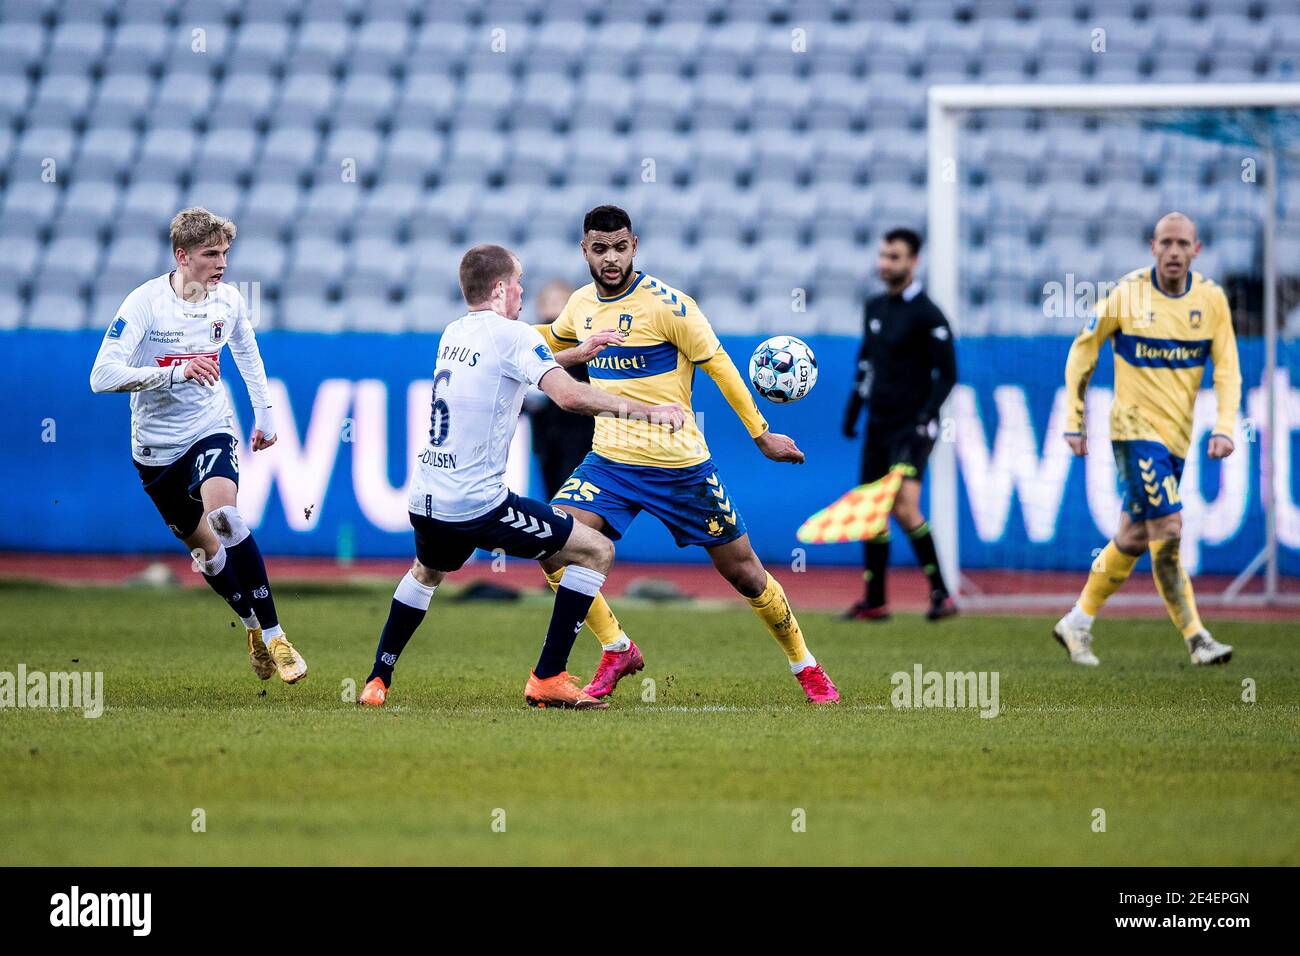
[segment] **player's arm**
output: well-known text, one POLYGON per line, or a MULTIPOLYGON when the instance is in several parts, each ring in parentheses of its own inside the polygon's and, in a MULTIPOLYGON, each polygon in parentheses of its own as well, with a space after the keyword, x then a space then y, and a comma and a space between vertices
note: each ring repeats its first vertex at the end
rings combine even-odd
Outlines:
POLYGON ((254 414, 254 428, 249 442, 254 452, 273 445, 277 439, 271 411, 268 384, 264 365, 246 302, 240 294, 234 329, 229 339, 230 351, 247 389, 254 414))
POLYGON ((137 349, 149 331, 150 316, 141 299, 134 292, 123 303, 103 339, 90 374, 90 386, 94 393, 130 392, 173 387, 187 379, 196 379, 207 385, 209 377, 214 382, 220 371, 207 359, 196 359, 181 366, 133 366, 131 362, 137 349))
POLYGON ((1211 344, 1211 356, 1214 366, 1213 384, 1218 411, 1216 423, 1211 436, 1208 455, 1212 458, 1225 458, 1234 450, 1233 438, 1241 397, 1242 380, 1239 363, 1237 346, 1226 296, 1219 290, 1215 332, 1211 344))
POLYGON ((550 374, 560 368, 548 345, 535 327, 512 322, 508 330, 512 347, 502 350, 504 369, 511 378, 537 387, 561 408, 575 413, 589 415, 611 414, 642 417, 654 423, 668 425, 673 433, 681 428, 685 420, 685 411, 678 405, 651 406, 641 402, 612 394, 577 381, 567 374, 560 375, 550 374))
MULTIPOLYGON (((585 364, 595 357, 608 346, 619 344, 626 340, 626 335, 616 330, 605 330, 594 334, 578 345, 557 351, 552 347, 556 363, 565 369, 578 365, 585 364)), ((548 339, 548 347, 552 341, 548 339)), ((533 326, 540 329, 545 327, 533 326)))
POLYGON ((744 425, 751 438, 756 440, 769 431, 769 425, 758 409, 755 401, 741 374, 724 348, 719 344, 713 354, 695 364, 706 372, 713 380, 734 412, 744 425))
MULTIPOLYGON (((567 375, 544 374, 537 386, 561 408, 570 412, 592 416, 611 414, 627 417, 639 417, 656 424, 667 425, 672 433, 680 430, 685 422, 685 411, 678 404, 671 404, 654 406, 610 393, 578 381, 567 375)), ((547 371, 554 371, 560 366, 556 365, 547 371)))
POLYGON ((941 409, 957 380, 955 349, 950 326, 940 310, 936 306, 928 320, 926 337, 931 371, 931 386, 929 394, 918 416, 920 423, 927 425, 938 418, 941 409))
POLYGON ((1101 346, 1117 329, 1116 304, 1117 290, 1097 305, 1094 315, 1076 337, 1070 349, 1065 368, 1065 381, 1067 393, 1067 418, 1065 438, 1076 456, 1087 455, 1087 444, 1085 418, 1085 400, 1088 384, 1096 367, 1101 346))
POLYGON ((658 316, 665 339, 671 342, 698 367, 703 369, 713 380, 762 453, 771 460, 801 464, 805 457, 791 438, 770 431, 768 423, 760 412, 744 379, 721 344, 707 319, 692 298, 683 296, 685 315, 679 315, 674 311, 658 316))
POLYGON ((532 326, 542 337, 557 363, 566 368, 589 360, 596 353, 580 359, 574 350, 580 343, 574 327, 568 301, 559 314, 552 322, 532 326))

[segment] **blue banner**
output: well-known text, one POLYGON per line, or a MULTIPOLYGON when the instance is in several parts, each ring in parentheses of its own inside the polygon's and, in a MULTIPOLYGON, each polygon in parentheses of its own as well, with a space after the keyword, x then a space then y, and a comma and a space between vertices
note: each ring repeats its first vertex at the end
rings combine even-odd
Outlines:
MULTIPOLYGON (((259 337, 271 385, 280 443, 254 455, 246 445, 252 414, 231 357, 223 354, 223 373, 240 419, 241 508, 268 554, 406 556, 412 551, 403 488, 409 464, 426 439, 436 335, 267 333, 259 337)), ((1111 380, 1110 352, 1104 352, 1089 399, 1092 451, 1087 461, 1072 460, 1063 441, 1065 337, 959 339, 959 379, 939 435, 955 449, 959 480, 960 558, 964 567, 1083 569, 1114 528, 1119 512, 1113 465, 1105 438, 1111 380)), ((91 394, 87 378, 103 332, 17 331, 0 333, 7 408, 0 430, 4 444, 2 549, 73 552, 154 552, 178 546, 143 493, 130 457, 128 396, 91 394)), ((775 565, 793 560, 799 523, 857 483, 859 444, 840 435, 841 412, 852 380, 857 341, 819 335, 807 339, 819 359, 819 382, 807 399, 785 407, 759 401, 773 429, 793 436, 809 459, 800 467, 765 460, 710 380, 696 376, 695 406, 716 463, 763 559, 775 565)), ((1262 342, 1242 339, 1243 407, 1235 455, 1216 463, 1203 455, 1215 405, 1209 377, 1198 401, 1196 442, 1188 461, 1182 490, 1192 566, 1203 571, 1236 573, 1262 548, 1264 539, 1260 481, 1264 434, 1253 424, 1263 419, 1262 342)), ((1283 573, 1300 574, 1300 479, 1292 463, 1300 459, 1300 386, 1286 371, 1300 369, 1300 346, 1282 342, 1277 390, 1286 438, 1277 443, 1276 468, 1283 573)), ((700 549, 678 549, 658 522, 643 516, 619 544, 619 557, 634 561, 705 561, 700 549)), ((524 427, 512 451, 511 483, 519 492, 541 494, 524 427)), ((859 545, 809 547, 810 564, 857 564, 859 545)), ((762 336, 729 336, 723 344, 742 367, 762 336)))

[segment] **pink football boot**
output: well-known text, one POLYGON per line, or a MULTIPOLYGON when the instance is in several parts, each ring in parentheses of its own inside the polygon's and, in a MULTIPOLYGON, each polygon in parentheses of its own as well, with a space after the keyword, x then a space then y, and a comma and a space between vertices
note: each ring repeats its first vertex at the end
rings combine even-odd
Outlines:
POLYGON ((628 650, 620 652, 604 651, 597 670, 591 682, 583 688, 584 693, 595 698, 603 698, 611 694, 619 681, 624 677, 642 670, 645 665, 644 658, 635 643, 630 643, 628 650))
POLYGON ((810 703, 821 704, 838 703, 840 699, 837 689, 820 664, 816 664, 804 668, 795 675, 803 688, 810 703))

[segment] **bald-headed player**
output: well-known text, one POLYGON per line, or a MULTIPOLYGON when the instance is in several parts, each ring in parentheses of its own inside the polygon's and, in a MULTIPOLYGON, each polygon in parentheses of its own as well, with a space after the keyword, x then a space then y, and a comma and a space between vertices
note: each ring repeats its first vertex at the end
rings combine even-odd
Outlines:
POLYGON ((1219 285, 1190 268, 1201 247, 1194 222, 1180 212, 1171 212, 1157 222, 1151 244, 1155 264, 1127 274, 1103 301, 1071 347, 1064 376, 1070 401, 1067 440, 1076 457, 1088 454, 1083 399, 1103 341, 1113 340, 1115 393, 1111 414, 1111 439, 1123 497, 1123 509, 1118 532, 1093 563, 1089 578, 1074 608, 1054 627, 1054 636, 1077 664, 1098 665, 1092 650, 1091 624, 1105 601, 1120 588, 1145 550, 1151 553, 1154 579, 1172 620, 1182 634, 1194 665, 1228 662, 1233 648, 1213 640, 1199 618, 1189 577, 1180 562, 1181 506, 1178 487, 1191 438, 1194 405, 1207 361, 1213 361, 1218 416, 1207 448, 1210 459, 1224 459, 1234 451, 1232 436, 1240 403, 1241 377, 1228 300, 1219 285))
MULTIPOLYGON (((666 525, 678 547, 703 546, 718 571, 746 599, 788 659, 789 665, 810 703, 829 704, 840 700, 837 689, 805 644, 803 634, 781 586, 755 555, 743 520, 729 494, 689 406, 697 368, 712 378, 766 459, 801 464, 805 457, 790 438, 770 431, 747 386, 694 299, 633 266, 638 241, 627 213, 616 206, 599 206, 585 215, 581 248, 593 281, 575 292, 553 324, 538 327, 555 350, 579 347, 603 332, 623 334, 623 341, 610 345, 588 364, 592 385, 603 392, 649 404, 674 403, 687 409, 685 427, 674 433, 636 419, 603 417, 596 420, 593 449, 555 496, 551 504, 616 540, 642 510, 666 525)), ((622 630, 603 598, 597 595, 585 619, 603 646, 602 662, 584 692, 599 699, 610 695, 618 681, 645 666, 641 653, 622 630)), ((553 587, 560 581, 564 563, 557 558, 541 561, 553 587)))

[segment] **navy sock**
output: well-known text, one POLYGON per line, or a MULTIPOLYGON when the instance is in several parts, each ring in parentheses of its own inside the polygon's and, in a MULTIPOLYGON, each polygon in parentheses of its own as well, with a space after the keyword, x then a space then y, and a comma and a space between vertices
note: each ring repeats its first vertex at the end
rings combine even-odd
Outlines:
POLYGON ((401 654, 424 618, 436 587, 420 584, 411 572, 407 572, 396 587, 388 616, 381 634, 372 670, 366 682, 380 677, 386 687, 391 687, 394 668, 401 654))
POLYGON ((389 614, 381 634, 372 670, 367 678, 367 683, 377 677, 383 680, 385 687, 392 687, 393 670, 400 655, 426 615, 426 610, 413 607, 393 598, 391 602, 389 614))
POLYGON ((278 625, 278 619, 263 558, 253 537, 250 533, 241 543, 226 547, 229 563, 243 587, 247 590, 247 595, 258 618, 260 625, 264 630, 278 625))
MULTIPOLYGON (((242 620, 250 618, 253 612, 250 597, 241 584, 240 580, 228 560, 228 554, 223 547, 209 560, 203 563, 201 568, 204 579, 213 590, 224 599, 227 603, 242 620)), ((196 552, 196 557, 203 552, 196 552)))
POLYGON ((569 655, 595 597, 604 581, 604 576, 592 570, 576 566, 568 566, 556 592, 552 615, 545 640, 534 673, 540 680, 552 677, 566 670, 569 655))
POLYGON ((241 620, 246 620, 252 616, 253 610, 248 594, 243 591, 238 579, 228 564, 220 573, 215 575, 203 574, 204 579, 213 590, 224 599, 241 620))

